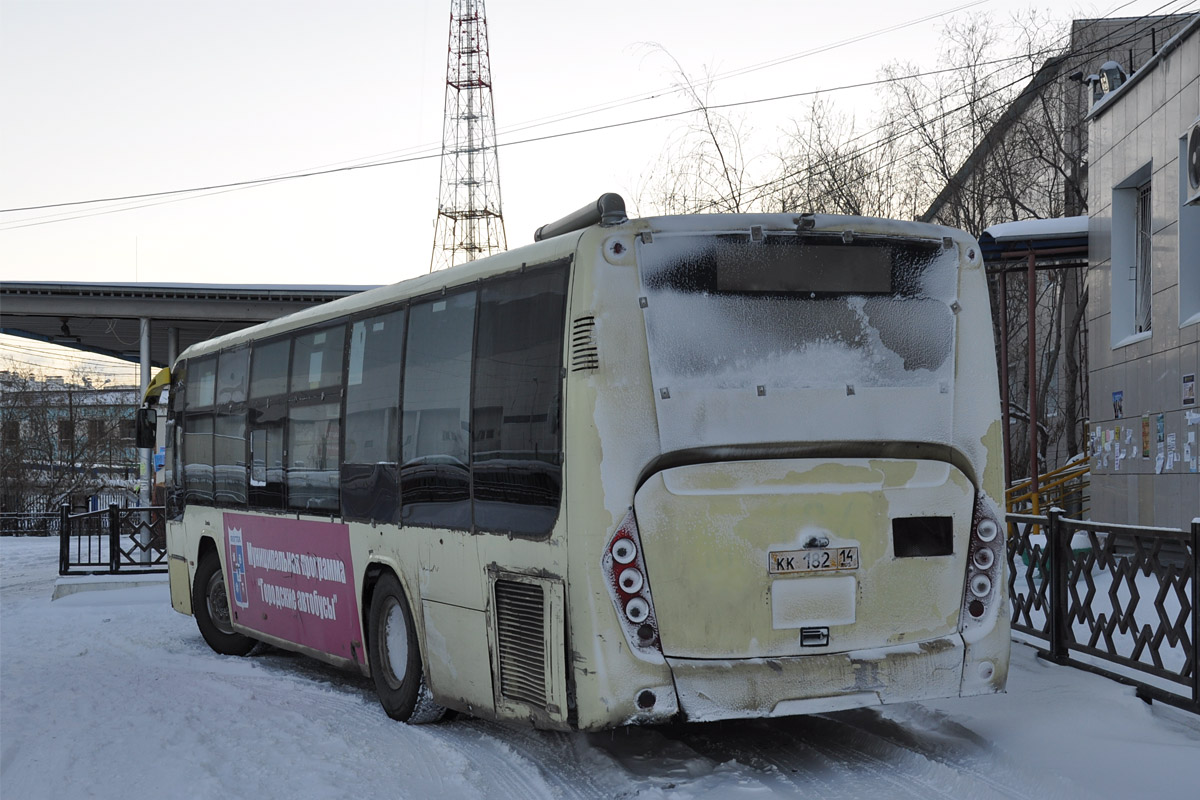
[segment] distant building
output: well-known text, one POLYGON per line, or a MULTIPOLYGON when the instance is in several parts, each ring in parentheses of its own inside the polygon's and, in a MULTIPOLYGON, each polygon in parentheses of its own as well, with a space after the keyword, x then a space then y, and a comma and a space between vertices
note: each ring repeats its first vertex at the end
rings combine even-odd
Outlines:
POLYGON ((1089 261, 1089 368, 1092 433, 1092 518, 1099 520, 1185 528, 1200 512, 1200 475, 1197 471, 1200 419, 1196 382, 1200 374, 1200 18, 1197 14, 1142 67, 1098 100, 1090 112, 1089 261))
POLYGON ((96 387, 85 384, 73 384, 58 376, 38 377, 10 372, 0 372, 0 511, 20 513, 54 511, 64 502, 81 511, 115 502, 121 505, 136 504, 136 491, 139 469, 133 420, 139 397, 138 387, 96 387))

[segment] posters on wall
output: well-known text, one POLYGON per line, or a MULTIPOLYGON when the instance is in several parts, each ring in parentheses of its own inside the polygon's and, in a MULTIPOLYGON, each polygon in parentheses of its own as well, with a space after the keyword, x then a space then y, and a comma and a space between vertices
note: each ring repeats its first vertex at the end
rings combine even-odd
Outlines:
POLYGON ((1185 406, 1192 406, 1196 404, 1196 388, 1195 373, 1182 376, 1182 404, 1185 406))
POLYGON ((1167 431, 1166 413, 1142 414, 1140 449, 1133 441, 1134 427, 1117 425, 1092 430, 1089 439, 1094 468, 1121 471, 1122 461, 1126 459, 1137 459, 1140 450, 1141 459, 1150 460, 1152 435, 1157 446, 1154 461, 1154 473, 1161 474, 1178 468, 1190 473, 1200 472, 1200 449, 1198 445, 1196 428, 1200 427, 1200 413, 1187 409, 1182 420, 1185 430, 1182 435, 1167 431))

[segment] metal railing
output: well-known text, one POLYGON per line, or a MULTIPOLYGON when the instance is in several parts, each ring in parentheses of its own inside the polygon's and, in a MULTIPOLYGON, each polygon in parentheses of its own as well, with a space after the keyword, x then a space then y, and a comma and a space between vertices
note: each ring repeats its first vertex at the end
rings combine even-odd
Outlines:
POLYGON ((1006 492, 1005 500, 1008 513, 1026 513, 1039 514, 1044 509, 1056 507, 1065 509, 1071 514, 1082 515, 1088 512, 1090 478, 1090 459, 1083 459, 1038 476, 1038 492, 1032 492, 1032 481, 1027 479, 1010 487, 1006 492))
POLYGON ((1057 508, 1044 515, 1008 514, 1009 587, 1012 629, 1049 643, 1042 655, 1052 661, 1088 670, 1137 687, 1138 696, 1200 713, 1200 621, 1200 563, 1196 557, 1200 543, 1200 520, 1192 523, 1190 530, 1128 526, 1068 518, 1057 508))
POLYGON ((60 514, 57 510, 52 512, 6 512, 0 513, 0 536, 46 536, 59 535, 60 514))
POLYGON ((159 506, 122 508, 114 504, 106 509, 72 515, 66 505, 61 508, 59 525, 60 533, 59 574, 145 573, 166 572, 165 521, 164 508, 159 506))

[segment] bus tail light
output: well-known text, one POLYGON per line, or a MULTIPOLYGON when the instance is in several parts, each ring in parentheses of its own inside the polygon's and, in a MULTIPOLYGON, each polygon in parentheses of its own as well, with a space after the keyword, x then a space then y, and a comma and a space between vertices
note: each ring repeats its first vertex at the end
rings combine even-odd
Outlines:
POLYGON ((626 640, 634 654, 661 658, 661 647, 650 588, 635 517, 631 508, 607 543, 602 560, 602 568, 626 640))
POLYGON ((995 615, 1001 611, 999 599, 1003 596, 1002 586, 1005 538, 1000 535, 1001 527, 999 517, 992 504, 982 493, 977 493, 967 560, 967 572, 961 616, 961 628, 965 639, 969 642, 991 629, 995 615))

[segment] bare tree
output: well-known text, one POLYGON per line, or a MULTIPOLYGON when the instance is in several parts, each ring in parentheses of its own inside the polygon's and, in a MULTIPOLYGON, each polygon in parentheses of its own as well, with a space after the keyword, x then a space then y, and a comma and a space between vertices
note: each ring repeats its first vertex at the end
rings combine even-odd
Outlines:
MULTIPOLYGON (((749 175, 748 140, 740 122, 715 113, 707 101, 711 81, 691 81, 675 61, 681 90, 697 110, 692 123, 669 144, 653 172, 641 203, 668 213, 763 210, 922 218, 965 230, 977 236, 993 223, 1087 213, 1080 167, 1079 85, 1066 81, 1063 27, 1032 11, 1007 25, 979 15, 951 23, 943 33, 938 71, 931 75, 910 64, 890 64, 881 72, 889 81, 880 91, 879 115, 863 133, 826 98, 817 98, 781 137, 774 154, 775 170, 756 182, 749 175)), ((1036 293, 1038 444, 1040 467, 1081 451, 1086 417, 1085 309, 1088 296, 1075 269, 1043 273, 1031 288, 1019 274, 1008 280, 1008 338, 1010 395, 1019 402, 1028 397, 1026 291, 1036 293)), ((1014 411, 1013 463, 1028 464, 1028 436, 1019 411, 1014 411)), ((999 321, 999 297, 993 293, 993 311, 999 321)))
POLYGON ((86 377, 77 373, 68 380, 47 379, 10 365, 0 376, 0 495, 5 511, 53 511, 63 502, 76 503, 100 491, 122 489, 134 485, 137 471, 136 452, 130 439, 133 408, 129 393, 92 387, 86 377))
POLYGON ((651 167, 637 193, 638 206, 656 213, 679 214, 708 211, 736 213, 759 210, 749 198, 752 186, 747 146, 751 133, 743 117, 718 112, 711 107, 710 97, 713 79, 707 71, 702 79, 693 79, 672 55, 658 45, 652 45, 654 52, 664 54, 673 63, 676 91, 689 102, 694 112, 690 121, 665 144, 661 156, 651 167))

